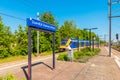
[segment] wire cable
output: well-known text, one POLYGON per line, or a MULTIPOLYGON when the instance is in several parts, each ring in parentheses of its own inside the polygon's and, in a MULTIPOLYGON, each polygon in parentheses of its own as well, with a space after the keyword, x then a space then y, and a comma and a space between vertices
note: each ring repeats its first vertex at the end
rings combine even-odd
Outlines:
MULTIPOLYGON (((34 9, 39 10, 39 8, 34 6, 33 5, 34 4, 30 1, 25 0, 21 0, 22 4, 31 9, 34 10, 34 9), (31 4, 32 4, 32 5, 31 5, 31 4)), ((35 5, 37 5, 36 3, 35 5)))
POLYGON ((27 21, 25 19, 21 18, 11 15, 0 12, 0 14, 5 16, 9 17, 20 20, 25 21, 27 21))
POLYGON ((111 13, 114 14, 120 11, 120 8, 118 9, 111 13))

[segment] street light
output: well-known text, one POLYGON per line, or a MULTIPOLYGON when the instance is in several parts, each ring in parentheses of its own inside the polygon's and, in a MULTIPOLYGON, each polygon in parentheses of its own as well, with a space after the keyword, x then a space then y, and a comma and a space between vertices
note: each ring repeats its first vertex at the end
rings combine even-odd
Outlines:
POLYGON ((90 49, 91 47, 91 30, 94 30, 99 28, 84 28, 84 30, 89 30, 89 37, 90 41, 89 39, 90 49))
POLYGON ((93 42, 92 47, 93 45, 92 51, 94 51, 94 42, 96 38, 95 37, 94 35, 92 38, 93 40, 93 42))
MULTIPOLYGON (((37 31, 37 57, 39 54, 39 31, 37 31)), ((39 12, 37 12, 37 20, 39 20, 39 16, 40 16, 39 12)))

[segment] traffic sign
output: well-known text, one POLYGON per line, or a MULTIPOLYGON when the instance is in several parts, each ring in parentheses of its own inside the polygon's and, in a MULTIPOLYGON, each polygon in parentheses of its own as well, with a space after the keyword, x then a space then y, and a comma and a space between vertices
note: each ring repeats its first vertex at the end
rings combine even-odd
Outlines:
POLYGON ((45 30, 45 31, 56 32, 56 27, 54 25, 46 23, 47 22, 43 22, 35 19, 29 18, 26 19, 27 25, 28 27, 32 27, 35 28, 45 30))

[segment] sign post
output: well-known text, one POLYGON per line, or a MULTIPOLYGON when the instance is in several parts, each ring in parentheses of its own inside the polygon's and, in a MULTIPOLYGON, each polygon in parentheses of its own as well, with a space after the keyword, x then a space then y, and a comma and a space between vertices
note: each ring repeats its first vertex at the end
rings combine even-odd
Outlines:
POLYGON ((31 69, 31 30, 32 30, 29 26, 28 29, 28 80, 31 80, 31 72, 32 74, 31 69))
POLYGON ((49 32, 53 34, 53 44, 52 48, 53 52, 53 69, 55 69, 55 37, 56 27, 53 25, 49 24, 45 22, 40 21, 35 19, 29 18, 27 18, 26 23, 27 21, 28 31, 28 79, 26 80, 32 80, 32 70, 31 66, 32 68, 31 59, 31 52, 32 54, 31 45, 31 33, 32 29, 40 31, 40 30, 44 32, 49 32))

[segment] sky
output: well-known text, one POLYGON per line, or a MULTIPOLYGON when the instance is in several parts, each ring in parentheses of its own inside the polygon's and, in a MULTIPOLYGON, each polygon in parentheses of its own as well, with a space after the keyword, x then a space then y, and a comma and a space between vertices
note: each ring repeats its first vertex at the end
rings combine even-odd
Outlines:
MULTIPOLYGON (((59 23, 59 27, 64 24, 64 21, 69 20, 69 21, 73 20, 76 24, 78 29, 79 27, 80 29, 89 28, 95 28, 97 27, 98 29, 92 31, 99 35, 102 39, 103 38, 105 37, 102 35, 106 34, 108 37, 108 0, 1 0, 0 2, 0 16, 2 17, 3 21, 4 24, 11 27, 11 31, 14 32, 14 30, 17 30, 18 25, 21 24, 22 26, 26 26, 26 18, 33 17, 31 18, 36 18, 36 14, 38 11, 41 15, 42 14, 45 12, 51 12, 55 18, 58 23, 59 23), (1 13, 3 13, 9 15, 11 15, 25 20, 20 20, 3 15, 1 13)), ((115 39, 115 35, 117 32, 120 36, 120 19, 118 18, 114 18, 116 19, 112 19, 112 39, 116 40, 115 39)), ((114 4, 112 7, 112 11, 114 11, 120 8, 120 4, 114 4)), ((115 15, 119 15, 120 12, 118 11, 119 12, 112 14, 115 15)), ((112 0, 114 1, 116 0, 112 0)))

